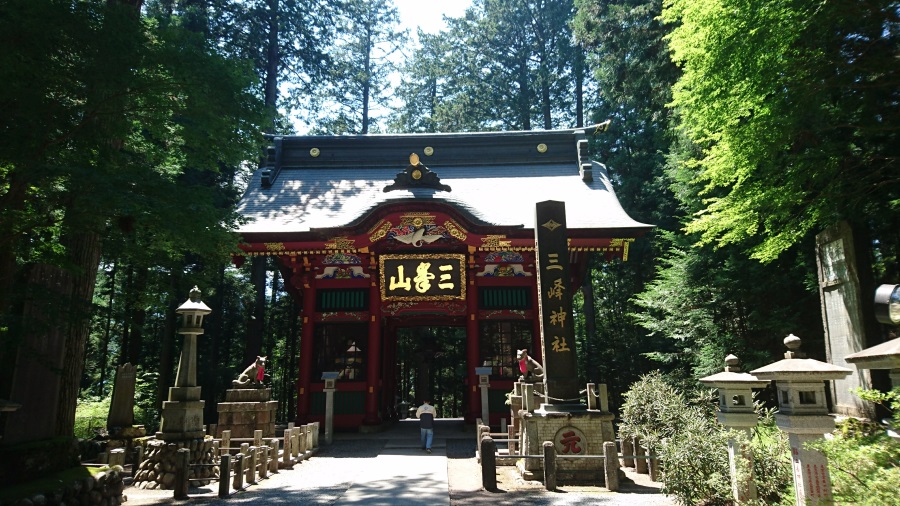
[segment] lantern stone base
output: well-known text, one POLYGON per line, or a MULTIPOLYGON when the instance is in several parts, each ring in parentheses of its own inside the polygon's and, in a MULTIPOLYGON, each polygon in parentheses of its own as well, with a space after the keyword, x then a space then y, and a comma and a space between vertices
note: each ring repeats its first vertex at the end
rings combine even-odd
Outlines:
POLYGON ((193 439, 202 439, 205 435, 203 424, 203 412, 205 401, 200 400, 192 401, 163 401, 162 417, 160 425, 160 431, 155 434, 156 438, 167 441, 177 441, 193 439))
MULTIPOLYGON (((614 417, 612 413, 595 410, 584 410, 569 412, 545 411, 540 409, 532 413, 522 412, 523 453, 527 455, 543 455, 543 442, 552 441, 556 449, 557 482, 568 484, 587 482, 595 484, 604 480, 604 458, 569 459, 564 456, 603 456, 603 444, 607 441, 616 441, 612 424, 614 417)), ((521 459, 517 465, 523 478, 529 480, 543 480, 543 460, 538 458, 521 459)))
POLYGON ((261 430, 263 437, 275 437, 275 419, 278 402, 271 400, 271 389, 262 388, 260 389, 230 389, 226 391, 226 401, 218 404, 218 410, 219 416, 216 430, 217 436, 221 436, 223 430, 231 430, 231 438, 252 438, 255 430, 261 430))
POLYGON ((207 436, 196 439, 168 442, 157 439, 150 439, 146 441, 144 449, 144 459, 140 464, 135 474, 133 486, 144 489, 157 489, 170 490, 174 488, 176 459, 178 450, 184 448, 190 449, 188 479, 201 481, 190 481, 192 487, 204 486, 218 480, 219 469, 217 465, 212 436, 207 436), (207 464, 200 466, 195 466, 195 464, 207 464))

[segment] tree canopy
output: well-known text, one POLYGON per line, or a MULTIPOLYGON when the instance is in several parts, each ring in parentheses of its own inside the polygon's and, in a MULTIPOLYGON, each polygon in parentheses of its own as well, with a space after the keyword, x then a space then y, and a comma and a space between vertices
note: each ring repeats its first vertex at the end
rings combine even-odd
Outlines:
POLYGON ((851 2, 704 0, 670 0, 661 17, 673 27, 668 37, 674 59, 684 72, 674 87, 672 104, 679 116, 679 128, 698 148, 697 154, 683 161, 701 185, 704 205, 687 225, 686 231, 699 233, 702 242, 724 245, 743 242, 758 235, 762 240, 750 247, 752 257, 770 262, 805 235, 842 219, 885 216, 897 211, 900 182, 898 169, 900 110, 900 67, 896 64, 900 40, 900 21, 896 1, 851 2))

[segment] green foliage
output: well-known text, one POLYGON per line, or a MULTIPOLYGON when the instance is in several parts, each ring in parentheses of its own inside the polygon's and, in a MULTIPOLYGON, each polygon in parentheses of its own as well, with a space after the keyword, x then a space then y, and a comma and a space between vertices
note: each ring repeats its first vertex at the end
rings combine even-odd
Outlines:
POLYGON ((684 394, 669 385, 658 370, 644 376, 631 387, 625 395, 625 402, 622 407, 620 433, 627 437, 641 437, 649 448, 659 448, 663 440, 673 437, 687 414, 686 408, 687 402, 684 394))
POLYGON ((91 439, 97 435, 96 429, 105 429, 111 401, 111 395, 103 398, 95 397, 89 397, 79 400, 76 406, 74 435, 78 438, 83 439, 91 439))
POLYGON ((859 422, 853 419, 849 419, 840 423, 837 430, 831 438, 807 444, 811 448, 822 452, 827 456, 835 500, 840 503, 879 506, 900 505, 900 498, 897 494, 897 483, 900 483, 900 443, 888 436, 882 426, 859 422))
POLYGON ((497 0, 475 0, 462 18, 447 19, 448 29, 436 35, 420 34, 420 45, 404 65, 397 96, 404 103, 391 120, 391 128, 405 132, 432 131, 443 132, 464 131, 529 130, 540 127, 546 129, 575 126, 573 96, 580 92, 572 62, 576 59, 569 25, 573 12, 572 0, 532 0, 517 2, 497 0))
MULTIPOLYGON (((749 440, 745 432, 725 430, 716 420, 710 396, 701 394, 689 400, 681 391, 670 385, 658 371, 642 377, 625 395, 626 401, 622 411, 622 423, 619 430, 622 437, 639 436, 651 452, 660 455, 664 484, 663 491, 674 496, 681 504, 725 505, 733 503, 728 453, 729 440, 754 455, 753 475, 758 485, 761 504, 775 504, 782 500, 782 493, 792 480, 787 441, 783 434, 775 427, 772 413, 756 405, 762 421, 749 440)), ((739 476, 747 477, 752 470, 738 468, 739 476)))
POLYGON ((873 219, 869 226, 892 238, 891 222, 899 187, 897 165, 900 108, 897 96, 900 67, 895 65, 900 41, 900 22, 894 0, 859 3, 844 1, 823 3, 812 0, 771 0, 758 3, 740 0, 668 0, 661 18, 673 28, 668 37, 673 58, 684 72, 674 88, 672 104, 680 117, 679 127, 698 150, 683 161, 702 186, 703 208, 686 227, 687 232, 697 232, 704 244, 741 244, 754 237, 762 239, 748 245, 752 257, 769 263, 808 234, 842 219, 873 219))
MULTIPOLYGON (((790 504, 794 497, 793 486, 793 479, 790 456, 790 448, 787 434, 777 427, 774 418, 775 408, 767 408, 758 402, 754 403, 759 420, 748 441, 743 432, 733 435, 740 444, 746 444, 745 449, 751 452, 753 456, 752 476, 757 488, 759 505, 790 504)), ((750 472, 745 461, 738 462, 738 472, 745 476, 750 472)))
POLYGON ((395 6, 387 1, 346 0, 336 19, 337 42, 329 48, 330 67, 327 74, 327 84, 317 96, 312 97, 311 111, 315 111, 315 117, 306 118, 315 134, 365 134, 379 130, 378 118, 386 114, 383 110, 389 99, 389 74, 396 69, 392 57, 406 44, 407 32, 399 30, 399 15, 395 6))
POLYGON ((809 336, 822 336, 821 322, 818 316, 818 300, 811 277, 814 270, 811 248, 795 259, 783 258, 767 266, 748 259, 737 247, 689 247, 689 238, 672 234, 662 234, 660 240, 670 243, 669 251, 657 267, 657 276, 634 301, 641 310, 633 316, 653 336, 662 338, 669 343, 648 354, 671 370, 681 371, 685 378, 702 377, 721 370, 723 357, 731 353, 736 354, 751 368, 762 365, 781 350, 781 340, 787 331, 809 336))

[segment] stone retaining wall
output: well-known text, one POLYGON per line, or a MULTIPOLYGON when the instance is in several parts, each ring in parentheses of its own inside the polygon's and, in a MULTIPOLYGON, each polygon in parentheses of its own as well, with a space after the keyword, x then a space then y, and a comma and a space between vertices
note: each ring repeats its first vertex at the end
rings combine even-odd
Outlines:
POLYGON ((122 494, 124 487, 123 478, 123 469, 119 466, 113 466, 110 470, 87 477, 40 494, 35 494, 30 497, 7 503, 0 504, 0 506, 52 506, 73 505, 94 506, 117 506, 126 500, 122 494))
POLYGON ((161 489, 172 490, 175 482, 175 466, 177 451, 183 448, 190 448, 190 465, 188 476, 189 480, 201 480, 189 482, 195 487, 207 485, 218 480, 219 471, 214 449, 214 442, 212 436, 207 436, 203 439, 167 443, 161 440, 151 439, 142 441, 144 448, 144 459, 139 466, 134 478, 134 486, 144 489, 161 489))

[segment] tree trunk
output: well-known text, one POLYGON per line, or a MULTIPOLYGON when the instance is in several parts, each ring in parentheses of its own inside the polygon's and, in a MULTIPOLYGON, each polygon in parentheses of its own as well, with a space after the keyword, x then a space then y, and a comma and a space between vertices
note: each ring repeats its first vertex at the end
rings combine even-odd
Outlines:
POLYGON ((575 77, 576 119, 576 128, 580 128, 584 126, 584 66, 584 49, 577 44, 574 48, 575 57, 574 68, 575 77))
POLYGON ((278 92, 278 73, 280 64, 279 55, 279 4, 279 0, 267 0, 268 10, 269 8, 267 21, 268 25, 267 56, 265 82, 265 95, 264 99, 267 110, 272 116, 272 127, 274 133, 278 92))
POLYGON ((363 88, 362 103, 362 123, 361 134, 367 134, 369 129, 369 107, 371 80, 371 53, 372 49, 371 33, 371 29, 367 27, 365 49, 366 53, 364 59, 364 79, 362 83, 363 88))
POLYGON ((85 344, 90 332, 90 321, 91 307, 100 258, 102 245, 99 232, 80 231, 75 237, 70 237, 66 243, 68 260, 72 266, 70 299, 68 303, 68 327, 65 345, 65 355, 61 375, 61 382, 58 400, 58 415, 56 427, 56 435, 72 437, 74 433, 75 410, 80 389, 84 360, 85 344))
POLYGON ((165 317, 163 330, 160 339, 160 352, 159 373, 157 385, 157 399, 161 408, 161 401, 168 400, 168 389, 172 383, 171 378, 173 370, 173 358, 174 338, 177 328, 177 317, 176 311, 180 299, 177 292, 181 277, 179 269, 173 269, 170 278, 168 298, 168 306, 165 317))
POLYGON ((107 312, 103 338, 100 351, 101 355, 98 361, 98 366, 100 369, 100 378, 98 388, 95 395, 104 396, 104 387, 107 381, 107 369, 109 362, 109 346, 111 338, 111 329, 113 317, 115 296, 115 282, 118 264, 114 262, 109 277, 109 283, 110 283, 107 312))

